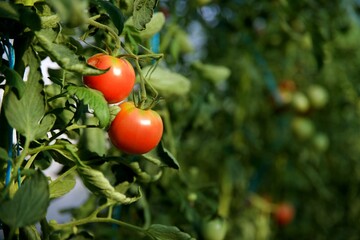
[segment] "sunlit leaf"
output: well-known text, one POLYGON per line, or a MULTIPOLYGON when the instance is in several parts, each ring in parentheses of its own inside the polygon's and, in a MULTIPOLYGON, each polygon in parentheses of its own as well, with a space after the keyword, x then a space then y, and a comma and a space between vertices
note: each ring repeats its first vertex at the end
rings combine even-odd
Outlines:
POLYGON ((129 197, 122 193, 117 191, 110 183, 108 179, 107 179, 102 172, 91 168, 87 166, 78 166, 77 170, 85 186, 91 191, 95 194, 106 197, 108 199, 117 203, 125 204, 129 204, 138 200, 141 196, 140 194, 137 196, 129 197))
POLYGON ((180 96, 185 95, 189 92, 191 84, 189 79, 184 76, 180 74, 158 66, 154 71, 151 71, 151 68, 148 66, 142 69, 142 70, 146 77, 148 74, 148 80, 150 83, 162 96, 167 97, 180 96))
POLYGON ((134 5, 133 15, 133 19, 134 25, 137 30, 143 30, 146 28, 146 24, 150 21, 153 15, 155 6, 157 5, 158 1, 159 0, 135 0, 134 5))
POLYGON ((73 175, 69 175, 64 178, 56 179, 54 181, 49 184, 50 195, 50 199, 52 199, 60 197, 66 194, 72 190, 75 186, 76 182, 75 178, 73 175))
POLYGON ((95 75, 103 73, 103 71, 91 67, 87 65, 85 60, 81 60, 78 55, 77 55, 70 49, 66 45, 59 44, 52 42, 52 36, 54 36, 54 31, 50 29, 43 29, 43 30, 36 32, 36 36, 39 41, 40 45, 45 49, 52 59, 54 61, 58 63, 63 69, 79 73, 83 75, 95 75))
MULTIPOLYGON (((143 39, 147 39, 151 37, 157 33, 160 32, 163 27, 165 23, 165 16, 162 12, 158 12, 154 14, 150 21, 146 24, 146 28, 143 30, 139 31, 139 36, 143 39)), ((135 26, 134 25, 133 17, 131 17, 126 21, 125 25, 131 26, 135 26)))

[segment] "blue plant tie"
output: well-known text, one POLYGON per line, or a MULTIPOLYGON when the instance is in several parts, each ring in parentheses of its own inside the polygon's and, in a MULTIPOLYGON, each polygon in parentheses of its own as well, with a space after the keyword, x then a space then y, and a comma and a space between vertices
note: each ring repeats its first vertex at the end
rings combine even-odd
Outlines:
MULTIPOLYGON (((7 165, 5 181, 5 186, 6 186, 10 183, 11 177, 12 165, 13 151, 12 146, 13 148, 13 128, 10 127, 9 132, 8 139, 9 143, 8 152, 8 157, 9 157, 7 165)), ((5 36, 2 40, 3 46, 2 46, 6 55, 8 59, 10 69, 14 69, 15 63, 15 52, 12 44, 7 36, 5 36)), ((21 169, 17 170, 20 171, 20 170, 21 169)), ((20 183, 21 182, 17 183, 20 184, 20 183)))
POLYGON ((152 51, 155 53, 159 53, 160 51, 160 33, 156 33, 151 39, 150 42, 152 51))

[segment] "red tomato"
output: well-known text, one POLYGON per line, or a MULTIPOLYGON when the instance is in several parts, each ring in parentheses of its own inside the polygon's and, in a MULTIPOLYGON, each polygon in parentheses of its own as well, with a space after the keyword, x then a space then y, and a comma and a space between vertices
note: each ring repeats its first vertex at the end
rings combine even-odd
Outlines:
POLYGON ((91 88, 98 90, 103 93, 106 100, 110 103, 116 103, 121 101, 128 97, 132 90, 134 86, 135 82, 135 72, 131 64, 126 60, 122 58, 118 58, 108 55, 100 53, 89 58, 87 61, 88 64, 99 69, 103 70, 110 69, 103 74, 97 75, 87 75, 83 77, 84 83, 91 88))
POLYGON ((111 142, 119 149, 130 154, 142 154, 148 152, 157 146, 161 139, 163 131, 163 123, 161 118, 158 113, 152 110, 143 110, 136 107, 133 102, 124 102, 119 105, 121 109, 111 124, 108 132, 111 142))
POLYGON ((274 213, 274 216, 277 223, 282 226, 289 224, 293 219, 295 214, 295 210, 293 206, 291 204, 287 203, 282 203, 280 204, 279 204, 274 213))

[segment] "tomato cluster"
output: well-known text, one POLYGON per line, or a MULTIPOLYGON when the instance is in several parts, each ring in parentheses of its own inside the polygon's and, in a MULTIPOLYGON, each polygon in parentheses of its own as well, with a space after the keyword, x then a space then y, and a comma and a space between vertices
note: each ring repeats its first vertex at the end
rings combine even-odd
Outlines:
POLYGON ((97 75, 87 75, 83 77, 84 84, 93 89, 100 91, 109 104, 120 102, 120 111, 112 122, 108 131, 109 137, 114 146, 126 153, 133 154, 143 154, 150 151, 157 146, 161 139, 163 131, 163 123, 161 118, 158 113, 150 109, 141 109, 135 106, 134 102, 130 102, 124 101, 131 93, 135 84, 135 72, 130 62, 123 58, 118 58, 105 54, 101 53, 93 56, 88 59, 87 63, 97 69, 106 70, 103 74, 97 75))

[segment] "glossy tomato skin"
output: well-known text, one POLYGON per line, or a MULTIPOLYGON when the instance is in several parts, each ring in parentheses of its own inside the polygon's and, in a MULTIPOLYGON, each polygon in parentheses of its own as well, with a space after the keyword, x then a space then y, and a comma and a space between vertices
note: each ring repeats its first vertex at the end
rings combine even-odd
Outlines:
POLYGON ((135 82, 135 72, 131 64, 126 60, 122 58, 118 58, 108 55, 101 53, 90 57, 87 61, 88 64, 99 69, 103 70, 110 69, 103 74, 97 75, 87 75, 83 77, 83 80, 86 85, 91 88, 102 92, 106 100, 110 103, 117 103, 123 100, 128 97, 132 90, 134 86, 135 82))
POLYGON ((121 109, 111 124, 108 133, 110 139, 114 146, 126 153, 133 154, 143 154, 148 152, 157 146, 161 139, 163 132, 163 123, 161 118, 158 113, 152 110, 143 110, 136 107, 133 102, 124 102, 119 105, 121 109))

